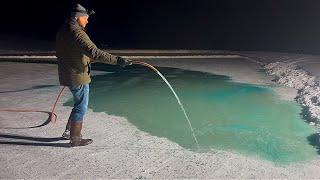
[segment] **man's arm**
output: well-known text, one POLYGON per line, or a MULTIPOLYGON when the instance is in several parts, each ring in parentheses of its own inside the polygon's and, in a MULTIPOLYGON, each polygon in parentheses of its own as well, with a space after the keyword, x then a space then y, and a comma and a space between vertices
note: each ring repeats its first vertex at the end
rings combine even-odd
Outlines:
POLYGON ((80 30, 75 30, 72 32, 77 45, 80 49, 82 53, 89 57, 95 62, 100 62, 108 64, 116 65, 118 57, 110 54, 104 51, 99 49, 91 40, 89 37, 84 31, 80 30))

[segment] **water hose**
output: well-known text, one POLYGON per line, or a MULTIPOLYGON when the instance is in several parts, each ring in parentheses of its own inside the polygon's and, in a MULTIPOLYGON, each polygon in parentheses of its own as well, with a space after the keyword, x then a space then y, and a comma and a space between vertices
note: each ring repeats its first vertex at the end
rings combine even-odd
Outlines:
POLYGON ((57 103, 62 95, 66 87, 65 85, 60 91, 59 95, 58 95, 51 111, 49 112, 50 111, 45 111, 37 109, 18 109, 4 108, 0 108, 0 112, 38 112, 45 113, 49 114, 49 119, 51 123, 55 124, 57 119, 57 114, 55 112, 56 107, 57 103))

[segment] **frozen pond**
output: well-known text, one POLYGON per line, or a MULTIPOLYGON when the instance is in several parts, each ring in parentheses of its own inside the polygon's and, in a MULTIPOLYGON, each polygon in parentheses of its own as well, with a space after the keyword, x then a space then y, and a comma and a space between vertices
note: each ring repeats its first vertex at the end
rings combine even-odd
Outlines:
MULTIPOLYGON (((184 70, 173 68, 159 68, 169 81, 180 97, 190 118, 200 145, 200 151, 208 152, 212 149, 225 150, 266 159, 276 163, 288 163, 309 160, 317 156, 317 150, 310 143, 308 139, 316 130, 303 121, 300 106, 295 102, 283 100, 273 91, 272 87, 259 85, 234 82, 227 76, 217 75, 201 72, 184 70)), ((159 137, 164 137, 188 149, 196 151, 196 146, 187 123, 173 95, 163 81, 151 70, 137 66, 123 70, 108 68, 108 74, 94 76, 91 84, 90 101, 89 107, 95 111, 125 117, 133 124, 141 130, 159 137)), ((72 102, 68 101, 67 105, 71 106, 72 102)))

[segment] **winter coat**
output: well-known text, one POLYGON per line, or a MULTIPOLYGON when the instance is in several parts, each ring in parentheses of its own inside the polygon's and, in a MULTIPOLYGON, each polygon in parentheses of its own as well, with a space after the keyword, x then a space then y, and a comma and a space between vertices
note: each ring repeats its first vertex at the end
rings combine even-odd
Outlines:
POLYGON ((101 62, 114 65, 117 63, 117 57, 101 50, 91 41, 89 37, 84 30, 78 23, 75 19, 69 19, 59 30, 56 36, 56 54, 58 62, 58 66, 59 80, 61 85, 66 86, 74 86, 83 84, 87 84, 91 82, 90 73, 90 63, 95 62, 101 62))

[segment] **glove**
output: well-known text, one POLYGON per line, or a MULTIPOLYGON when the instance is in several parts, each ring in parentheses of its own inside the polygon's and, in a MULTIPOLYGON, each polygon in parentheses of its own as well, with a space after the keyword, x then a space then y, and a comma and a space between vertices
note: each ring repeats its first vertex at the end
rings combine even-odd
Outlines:
POLYGON ((130 60, 128 60, 119 56, 117 58, 117 65, 122 66, 120 67, 125 67, 129 65, 132 65, 132 61, 130 60))

